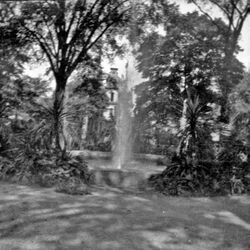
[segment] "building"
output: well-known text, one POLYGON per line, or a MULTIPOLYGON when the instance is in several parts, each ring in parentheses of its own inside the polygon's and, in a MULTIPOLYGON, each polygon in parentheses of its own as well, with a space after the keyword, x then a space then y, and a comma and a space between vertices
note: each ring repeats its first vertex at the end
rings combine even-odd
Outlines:
POLYGON ((117 115, 118 91, 118 84, 120 80, 118 73, 118 68, 111 68, 111 72, 107 74, 103 74, 101 80, 103 84, 103 88, 105 89, 108 99, 108 103, 107 108, 96 113, 91 115, 90 117, 86 117, 85 124, 83 128, 83 134, 82 138, 84 142, 84 147, 87 149, 92 150, 111 151, 112 147, 112 143, 115 135, 115 118, 117 115))
POLYGON ((118 75, 118 69, 116 68, 111 68, 111 70, 109 74, 106 74, 106 78, 105 76, 103 80, 103 85, 106 90, 106 93, 108 97, 109 101, 108 107, 107 108, 104 112, 103 114, 104 116, 107 120, 112 119, 112 117, 116 117, 117 113, 118 94, 118 84, 120 80, 119 76, 118 75))

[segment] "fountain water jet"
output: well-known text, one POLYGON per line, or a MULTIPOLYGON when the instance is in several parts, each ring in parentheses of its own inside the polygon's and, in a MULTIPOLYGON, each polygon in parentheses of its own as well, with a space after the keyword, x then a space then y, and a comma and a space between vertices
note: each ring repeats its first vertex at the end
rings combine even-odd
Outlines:
POLYGON ((132 119, 132 93, 129 87, 128 66, 127 62, 126 69, 126 75, 125 79, 120 79, 118 83, 118 101, 116 113, 116 128, 115 143, 115 147, 113 153, 113 164, 117 169, 121 169, 124 164, 128 162, 131 158, 131 141, 132 119))

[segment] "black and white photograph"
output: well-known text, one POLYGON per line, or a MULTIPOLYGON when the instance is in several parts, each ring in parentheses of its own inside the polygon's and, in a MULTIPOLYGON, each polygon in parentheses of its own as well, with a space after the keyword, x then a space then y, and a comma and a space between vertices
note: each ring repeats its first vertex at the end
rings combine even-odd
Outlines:
POLYGON ((250 250, 250 0, 0 0, 0 250, 250 250))

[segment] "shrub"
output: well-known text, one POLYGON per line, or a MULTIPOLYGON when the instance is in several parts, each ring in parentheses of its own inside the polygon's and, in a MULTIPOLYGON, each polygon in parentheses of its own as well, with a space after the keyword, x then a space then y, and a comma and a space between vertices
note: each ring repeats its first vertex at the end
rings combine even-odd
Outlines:
POLYGON ((66 156, 62 157, 57 156, 53 153, 49 154, 42 153, 40 154, 35 154, 29 157, 26 155, 20 155, 15 159, 10 159, 1 157, 0 170, 0 178, 3 180, 8 180, 18 182, 25 184, 36 184, 47 187, 51 187, 60 183, 64 183, 65 186, 71 182, 72 178, 80 183, 87 185, 91 182, 91 175, 88 170, 87 164, 81 158, 77 156, 73 157, 68 154, 66 156))
POLYGON ((150 176, 148 180, 150 186, 151 186, 156 190, 167 195, 192 195, 196 194, 207 195, 214 195, 218 194, 222 195, 226 194, 243 193, 250 193, 250 175, 249 162, 241 159, 241 153, 243 149, 242 147, 238 148, 231 143, 221 151, 216 160, 201 160, 191 159, 187 157, 183 158, 174 157, 172 164, 169 164, 162 173, 150 176))
POLYGON ((207 166, 198 164, 194 165, 190 163, 184 162, 176 162, 166 167, 166 168, 162 173, 150 176, 148 180, 150 185, 154 187, 158 191, 163 193, 167 195, 184 195, 197 193, 204 194, 206 193, 206 189, 210 187, 210 180, 209 176, 210 176, 209 170, 207 166))
POLYGON ((57 184, 56 188, 56 192, 60 192, 72 195, 83 195, 90 194, 90 191, 88 186, 78 178, 72 177, 66 179, 65 180, 61 179, 60 180, 57 184))

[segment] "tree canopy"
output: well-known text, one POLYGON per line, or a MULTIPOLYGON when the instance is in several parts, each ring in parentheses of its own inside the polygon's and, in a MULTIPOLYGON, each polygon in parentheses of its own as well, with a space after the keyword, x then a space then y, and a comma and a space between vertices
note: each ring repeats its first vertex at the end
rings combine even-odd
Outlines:
POLYGON ((208 17, 211 21, 211 24, 218 28, 219 32, 223 35, 224 39, 224 49, 223 53, 224 59, 224 64, 222 69, 223 74, 221 80, 221 85, 223 93, 223 97, 221 100, 221 104, 222 108, 221 115, 222 121, 228 121, 229 113, 228 114, 229 108, 227 104, 227 99, 229 94, 233 87, 240 82, 230 76, 231 69, 237 67, 237 63, 235 60, 235 55, 237 55, 240 50, 238 43, 241 35, 242 30, 246 20, 250 13, 250 0, 244 0, 241 1, 237 0, 222 0, 218 1, 212 0, 207 1, 199 0, 188 0, 188 2, 194 3, 202 13, 208 17), (212 17, 211 11, 206 6, 211 6, 218 9, 222 15, 226 25, 224 27, 219 25, 218 19, 212 17))
MULTIPOLYGON (((100 57, 100 44, 105 35, 105 43, 115 44, 115 40, 111 33, 118 27, 124 24, 127 19, 127 14, 129 7, 128 0, 115 1, 113 0, 102 0, 88 1, 76 0, 72 1, 64 0, 48 0, 44 1, 19 2, 14 10, 17 13, 13 16, 12 23, 16 25, 20 39, 32 45, 30 52, 41 60, 45 57, 49 65, 50 69, 53 73, 56 82, 56 86, 53 105, 55 120, 54 129, 58 132, 59 123, 58 118, 63 109, 62 108, 64 100, 65 90, 67 82, 72 73, 81 62, 84 66, 84 62, 91 61, 95 58, 100 57)), ((61 148, 59 140, 60 135, 57 133, 55 140, 56 148, 61 148)))
MULTIPOLYGON (((158 23, 156 16, 152 15, 151 27, 141 37, 137 51, 138 69, 147 80, 136 88, 137 98, 135 112, 140 127, 147 128, 159 127, 164 128, 172 128, 172 131, 182 127, 182 122, 188 99, 190 106, 199 97, 200 106, 208 105, 210 107, 220 103, 220 100, 224 98, 224 82, 225 56, 224 52, 226 47, 224 34, 222 30, 226 29, 227 25, 220 19, 216 19, 217 26, 213 24, 211 20, 207 15, 196 12, 183 14, 177 11, 175 6, 167 5, 165 1, 163 6, 160 1, 156 1, 158 4, 156 13, 168 12, 168 15, 163 17, 158 23)), ((238 61, 234 55, 232 64, 227 72, 227 76, 235 85, 241 81, 243 70, 243 65, 238 61)), ((207 112, 194 113, 194 116, 200 115, 195 119, 203 119, 207 120, 207 112)), ((214 115, 210 112, 210 119, 214 120, 214 115)))
MULTIPOLYGON (((138 68, 149 81, 145 82, 145 91, 139 93, 138 105, 144 105, 146 115, 149 110, 155 110, 157 114, 162 113, 157 109, 165 110, 165 117, 173 114, 180 118, 182 110, 182 102, 180 99, 186 97, 186 90, 190 90, 192 94, 199 94, 203 103, 213 102, 218 99, 221 88, 220 82, 224 60, 223 54, 224 46, 224 38, 221 34, 215 27, 211 26, 210 20, 204 15, 201 16, 197 13, 191 13, 177 17, 179 18, 178 26, 168 27, 165 35, 153 32, 147 36, 141 44, 138 50, 138 68)), ((242 64, 235 59, 238 66, 230 73, 230 77, 237 82, 241 79, 242 69, 242 64)), ((138 85, 137 89, 143 88, 138 85)))

